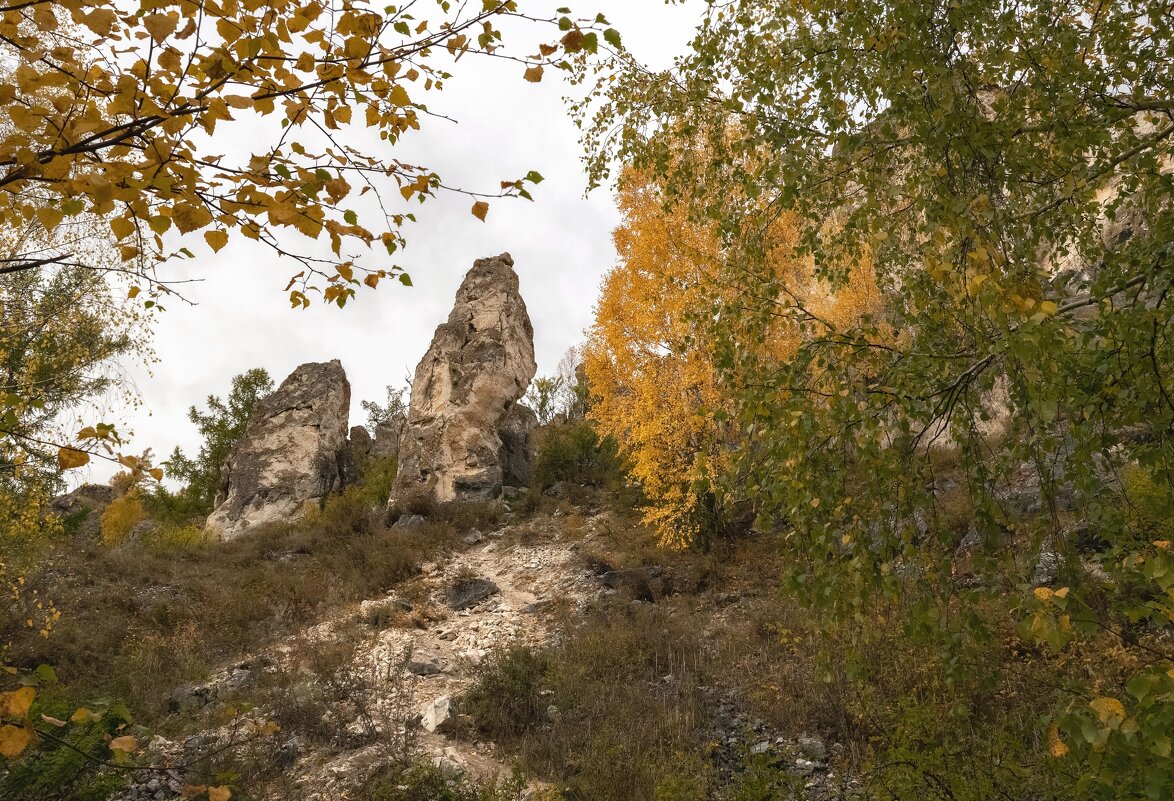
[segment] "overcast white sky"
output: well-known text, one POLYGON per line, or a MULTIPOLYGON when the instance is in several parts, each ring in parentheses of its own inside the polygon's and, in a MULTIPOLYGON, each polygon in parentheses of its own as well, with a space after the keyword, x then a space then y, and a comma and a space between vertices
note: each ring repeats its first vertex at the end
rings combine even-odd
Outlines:
MULTIPOLYGON (((580 342, 591 317, 601 277, 616 260, 610 234, 619 219, 610 190, 597 190, 586 198, 578 133, 568 115, 562 97, 573 90, 551 69, 539 85, 522 81, 520 64, 470 57, 458 62, 444 91, 427 97, 428 108, 456 119, 458 124, 432 119, 394 150, 395 157, 435 169, 445 181, 478 190, 536 169, 547 179, 534 191, 535 201, 495 200, 485 224, 470 215, 471 199, 460 195, 433 199, 419 209, 420 223, 407 230, 409 246, 400 259, 414 280, 412 289, 387 281, 376 292, 363 292, 344 309, 316 305, 305 311, 291 311, 284 285, 299 268, 251 242, 235 240, 213 257, 205 247, 192 247, 199 257, 183 271, 205 280, 184 288, 194 307, 171 301, 155 326, 154 346, 162 360, 150 369, 130 368, 143 405, 119 415, 120 430, 132 432, 131 452, 150 446, 161 459, 177 444, 192 453, 200 443, 185 410, 211 394, 225 395, 231 377, 253 367, 266 367, 277 384, 300 363, 340 358, 352 387, 351 425, 365 422, 359 401, 384 398, 386 384, 401 385, 426 350, 436 325, 446 318, 461 279, 475 258, 511 252, 534 326, 539 374, 552 373, 566 348, 580 342)), ((665 67, 686 47, 698 18, 698 5, 668 5, 660 0, 578 0, 570 4, 578 14, 602 11, 621 32, 628 50, 651 67, 665 67)), ((520 30, 506 45, 537 42, 535 31, 520 30)), ((95 465, 87 480, 105 480, 113 470, 107 465, 95 465)), ((215 142, 228 152, 241 142, 215 142)), ((567 1, 548 2, 551 11, 567 1)))

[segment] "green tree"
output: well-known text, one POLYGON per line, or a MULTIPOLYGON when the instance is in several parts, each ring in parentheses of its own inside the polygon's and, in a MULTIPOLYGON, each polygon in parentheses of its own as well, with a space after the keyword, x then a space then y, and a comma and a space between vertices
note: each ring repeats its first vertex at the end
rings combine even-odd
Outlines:
POLYGON ((804 597, 847 615, 864 615, 879 598, 902 603, 913 631, 940 638, 954 670, 966 669, 958 654, 1002 622, 978 613, 993 598, 1035 638, 1061 650, 1072 637, 1108 636, 1147 669, 1082 685, 1050 748, 1079 792, 1096 797, 1170 797, 1174 792, 1168 729, 1174 718, 1174 656, 1166 644, 1174 618, 1170 541, 1144 539, 1118 512, 1127 502, 1112 477, 1133 465, 1167 488, 1174 479, 1171 310, 1174 135, 1174 21, 1170 4, 881 0, 864 3, 709 2, 691 49, 663 74, 621 62, 583 107, 594 178, 601 181, 618 161, 659 177, 673 204, 720 228, 724 267, 720 285, 738 289, 732 301, 717 295, 698 312, 709 325, 717 365, 736 393, 742 440, 723 484, 725 493, 753 503, 763 526, 785 526, 794 563, 793 586, 804 597), (790 293, 767 266, 765 232, 786 214, 801 226, 798 251, 833 288, 845 286, 855 264, 871 258, 885 303, 882 311, 846 322, 828 319, 790 293), (949 478, 970 505, 983 558, 961 582, 955 549, 964 534, 943 511, 941 486, 949 478), (1109 548, 1083 555, 1116 586, 1137 588, 1106 600, 1074 552, 1073 524, 1093 526, 1109 548), (791 320, 803 333, 795 355, 778 359, 758 347, 778 319, 791 320), (1043 513, 1024 517, 1007 500, 1008 476, 1034 496, 1043 513), (1058 590, 1037 586, 1049 561, 1058 590))
POLYGON ((410 380, 404 387, 396 388, 391 385, 386 386, 387 401, 382 405, 375 401, 361 401, 360 406, 368 415, 367 420, 368 428, 373 432, 382 424, 401 416, 406 417, 408 410, 408 402, 405 398, 410 397, 410 380))
POLYGON ((534 410, 539 424, 544 425, 550 423, 559 411, 559 401, 564 385, 564 380, 562 376, 549 377, 545 376, 539 376, 534 379, 523 397, 522 402, 534 410))
POLYGON ((225 400, 213 394, 207 397, 205 412, 192 405, 188 413, 189 420, 195 424, 203 440, 195 458, 187 457, 178 446, 165 463, 170 477, 183 484, 178 492, 172 493, 161 487, 156 490, 156 501, 178 516, 205 516, 211 512, 221 481, 221 474, 233 446, 244 433, 250 416, 257 402, 273 391, 274 385, 267 371, 262 368, 254 368, 232 378, 230 392, 225 400))

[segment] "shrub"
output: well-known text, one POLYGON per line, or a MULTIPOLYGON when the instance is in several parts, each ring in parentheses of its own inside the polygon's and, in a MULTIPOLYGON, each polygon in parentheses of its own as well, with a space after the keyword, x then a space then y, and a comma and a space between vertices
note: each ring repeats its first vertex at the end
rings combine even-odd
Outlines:
POLYGON ((423 763, 408 765, 393 765, 379 772, 364 786, 351 796, 358 801, 520 801, 525 787, 524 780, 517 774, 503 781, 479 785, 473 782, 461 772, 423 763))
POLYGON ((101 525, 102 537, 104 544, 111 546, 119 545, 125 540, 136 525, 146 519, 147 515, 140 496, 137 491, 133 491, 116 499, 108 505, 101 517, 101 525))
POLYGON ((397 471, 397 459, 393 456, 380 459, 367 459, 361 467, 362 480, 358 491, 362 498, 375 507, 382 509, 388 502, 397 471))
POLYGON ((616 442, 610 437, 600 438, 588 421, 578 421, 566 423, 553 423, 537 431, 537 456, 535 460, 535 485, 540 489, 548 488, 557 482, 563 481, 602 486, 614 483, 620 473, 616 442))
POLYGON ((197 551, 205 548, 215 540, 203 526, 195 523, 180 524, 165 522, 154 527, 144 536, 143 546, 161 555, 197 551))
POLYGON ((521 735, 544 721, 546 705, 542 696, 541 685, 551 662, 546 655, 525 646, 516 645, 497 654, 482 664, 476 684, 464 697, 462 706, 474 719, 481 730, 495 737, 521 735))

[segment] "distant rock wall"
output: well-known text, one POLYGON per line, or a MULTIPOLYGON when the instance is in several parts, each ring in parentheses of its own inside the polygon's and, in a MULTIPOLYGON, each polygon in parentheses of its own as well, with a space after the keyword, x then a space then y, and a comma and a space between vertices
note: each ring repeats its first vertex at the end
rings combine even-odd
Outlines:
POLYGON ((437 328, 429 349, 415 370, 407 424, 399 445, 399 467, 390 502, 391 508, 402 510, 415 504, 481 500, 499 497, 503 483, 502 440, 498 430, 536 373, 532 327, 509 253, 476 261, 458 291, 448 320, 437 328))
POLYGON ((311 504, 317 503, 342 486, 349 456, 347 435, 351 388, 339 360, 323 363, 310 363, 299 366, 273 393, 256 404, 243 437, 233 448, 224 471, 216 508, 207 520, 208 529, 224 539, 232 539, 257 526, 271 522, 295 519, 311 504))

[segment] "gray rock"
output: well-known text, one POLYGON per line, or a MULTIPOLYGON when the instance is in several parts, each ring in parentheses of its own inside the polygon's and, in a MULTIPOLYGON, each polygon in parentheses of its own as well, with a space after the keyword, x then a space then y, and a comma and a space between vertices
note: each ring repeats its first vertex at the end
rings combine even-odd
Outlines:
POLYGON ((274 762, 279 766, 283 767, 293 765, 305 749, 305 741, 299 736, 294 736, 281 745, 274 754, 274 762))
POLYGON ((160 529, 160 523, 150 519, 145 519, 136 524, 130 531, 123 542, 126 543, 138 543, 150 538, 151 535, 160 529))
POLYGON ((1054 539, 1049 537, 1041 546, 1034 568, 1031 584, 1034 587, 1049 585, 1057 580, 1063 561, 1054 539))
POLYGON ((424 707, 420 713, 422 727, 430 733, 444 733, 453 729, 456 719, 457 711, 454 701, 450 695, 442 695, 424 707))
POLYGON ((505 471, 501 462, 503 446, 499 428, 536 373, 532 327, 509 253, 494 258, 477 260, 463 281, 448 320, 437 328, 428 351, 417 366, 413 379, 407 426, 399 445, 399 467, 389 503, 392 508, 414 508, 421 504, 492 500, 500 495, 505 471))
POLYGON ((343 487, 357 483, 362 479, 363 469, 368 459, 372 446, 372 437, 364 426, 352 426, 345 447, 340 455, 340 476, 343 487))
POLYGON ((502 486, 502 496, 505 501, 515 501, 522 498, 526 495, 526 491, 522 488, 509 485, 502 486))
POLYGON ((374 438, 370 452, 370 456, 375 459, 398 458, 401 438, 407 423, 407 418, 402 414, 398 414, 380 423, 376 426, 374 438))
POLYGON ((446 590, 446 603, 451 609, 458 611, 475 606, 486 599, 499 592, 498 585, 486 578, 474 578, 457 582, 446 590))
POLYGON ((470 545, 476 545, 483 541, 484 537, 482 533, 477 529, 473 529, 467 533, 462 538, 465 544, 470 545))
POLYGON ((48 505, 49 513, 61 519, 67 531, 81 538, 95 540, 99 539, 101 535, 100 517, 102 513, 109 504, 118 497, 117 491, 108 485, 90 484, 86 483, 66 494, 53 498, 48 505))
POLYGON ((821 762, 826 760, 828 755, 826 746, 820 738, 805 734, 801 734, 798 739, 798 746, 805 756, 812 760, 821 762))
POLYGON ((498 431, 502 443, 498 458, 502 466, 504 484, 519 487, 528 487, 532 483, 533 477, 531 435, 538 424, 537 414, 528 407, 520 403, 514 403, 499 427, 498 431))
POLYGON ((340 362, 302 364, 273 393, 257 403, 243 437, 233 448, 224 471, 217 507, 207 521, 208 529, 224 539, 232 539, 263 523, 292 520, 342 486, 340 463, 346 459, 350 387, 340 362))
POLYGON ((421 676, 430 676, 442 673, 443 671, 437 660, 429 655, 423 654, 413 654, 405 664, 406 670, 414 675, 421 676))
POLYGON ((427 519, 420 515, 414 514, 410 515, 401 515, 392 526, 393 529, 408 529, 418 527, 427 523, 427 519))

